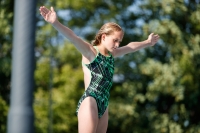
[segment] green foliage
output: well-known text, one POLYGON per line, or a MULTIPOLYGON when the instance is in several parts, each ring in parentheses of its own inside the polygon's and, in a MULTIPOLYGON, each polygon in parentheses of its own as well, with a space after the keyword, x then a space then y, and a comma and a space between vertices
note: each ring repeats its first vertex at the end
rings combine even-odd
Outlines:
POLYGON ((11 68, 11 51, 12 47, 11 46, 12 40, 12 36, 13 12, 13 8, 14 2, 11 0, 2 0, 0 6, 0 20, 1 18, 0 25, 0 63, 0 94, 4 100, 6 100, 7 103, 9 100, 10 86, 11 68))
POLYGON ((77 118, 75 114, 77 102, 82 94, 84 89, 83 77, 83 73, 81 67, 81 56, 78 52, 73 45, 66 43, 59 47, 57 53, 54 54, 56 62, 53 66, 53 71, 50 71, 50 58, 44 57, 39 60, 37 64, 37 68, 35 72, 36 86, 38 87, 35 96, 34 108, 35 110, 35 120, 36 132, 40 133, 44 133, 48 130, 50 122, 49 117, 49 109, 50 111, 49 98, 50 93, 48 90, 50 86, 50 72, 53 76, 52 83, 53 81, 52 94, 52 102, 53 122, 52 120, 53 125, 52 130, 55 132, 77 132, 77 118))
POLYGON ((2 133, 6 132, 7 117, 8 111, 8 104, 7 106, 5 99, 4 101, 0 95, 0 115, 1 113, 0 120, 0 132, 2 133))
POLYGON ((83 74, 81 70, 81 69, 74 70, 74 69, 69 66, 71 65, 65 65, 64 67, 63 65, 61 72, 59 72, 59 77, 57 77, 56 81, 60 83, 54 83, 58 85, 56 86, 58 87, 54 88, 53 95, 53 101, 54 105, 53 108, 55 113, 54 114, 54 118, 53 120, 54 124, 53 128, 55 132, 76 132, 78 131, 77 124, 77 118, 75 114, 77 102, 79 99, 84 89, 83 78, 83 74))
POLYGON ((35 121, 34 119, 35 125, 35 132, 38 133, 46 133, 48 128, 49 121, 48 116, 48 107, 49 109, 48 100, 48 94, 50 93, 48 93, 44 90, 41 88, 42 89, 38 89, 38 90, 35 94, 34 101, 34 105, 35 121))
MULTIPOLYGON (((127 86, 134 90, 126 92, 128 98, 129 93, 134 94, 134 98, 138 98, 141 100, 136 103, 136 110, 135 114, 139 114, 139 118, 133 118, 132 124, 138 127, 133 127, 133 131, 143 132, 191 132, 191 128, 195 128, 197 133, 198 131, 199 119, 196 117, 199 117, 198 112, 200 108, 198 107, 200 95, 199 90, 200 90, 199 81, 199 59, 200 51, 199 32, 197 32, 198 26, 193 24, 194 23, 194 16, 199 9, 199 5, 195 5, 195 3, 191 1, 184 3, 184 1, 157 1, 157 2, 149 0, 148 2, 142 4, 141 8, 147 13, 145 16, 146 23, 143 27, 144 36, 147 36, 151 32, 155 32, 161 36, 161 40, 156 47, 146 49, 145 51, 142 50, 134 54, 128 56, 122 61, 118 60, 120 64, 124 64, 124 62, 131 62, 133 58, 135 62, 135 66, 126 66, 127 68, 122 67, 117 69, 117 74, 123 74, 125 79, 121 83, 116 86, 122 86, 128 81, 132 81, 137 87, 127 86), (133 123, 141 120, 144 124, 133 123), (193 14, 187 18, 183 16, 187 14, 193 14), (138 83, 134 83, 135 81, 143 83, 139 87, 138 83), (133 74, 137 76, 132 77, 133 74), (127 72, 124 74, 123 71, 127 72)), ((116 95, 124 98, 124 93, 117 91, 116 95)), ((112 118, 116 121, 121 120, 116 118, 117 114, 112 118)), ((133 113, 135 110, 135 106, 132 107, 133 113)), ((198 17, 196 17, 195 22, 198 22, 198 17)), ((122 88, 123 91, 128 89, 122 88)), ((121 132, 125 132, 119 129, 121 132)), ((126 131, 131 133, 132 131, 126 131)))
POLYGON ((11 47, 12 37, 13 11, 13 4, 14 4, 12 0, 2 0, 0 3, 0 46, 0 132, 2 133, 6 132, 7 117, 8 111, 8 106, 10 90, 11 69, 11 47))

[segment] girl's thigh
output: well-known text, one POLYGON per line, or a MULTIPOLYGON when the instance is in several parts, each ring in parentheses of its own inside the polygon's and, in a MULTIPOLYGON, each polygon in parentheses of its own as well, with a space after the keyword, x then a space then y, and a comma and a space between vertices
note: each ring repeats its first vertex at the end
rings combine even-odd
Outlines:
POLYGON ((96 133, 106 133, 108 125, 108 107, 105 112, 101 118, 99 120, 96 133))
POLYGON ((78 127, 79 133, 96 133, 96 131, 99 119, 98 118, 98 111, 96 101, 93 97, 88 97, 84 99, 80 106, 78 113, 78 127))

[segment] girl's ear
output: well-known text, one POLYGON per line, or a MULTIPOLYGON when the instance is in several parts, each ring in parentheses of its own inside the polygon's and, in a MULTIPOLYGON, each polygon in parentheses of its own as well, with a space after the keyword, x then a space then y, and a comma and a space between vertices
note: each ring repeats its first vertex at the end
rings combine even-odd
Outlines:
POLYGON ((104 40, 105 40, 106 34, 102 34, 101 39, 104 40))

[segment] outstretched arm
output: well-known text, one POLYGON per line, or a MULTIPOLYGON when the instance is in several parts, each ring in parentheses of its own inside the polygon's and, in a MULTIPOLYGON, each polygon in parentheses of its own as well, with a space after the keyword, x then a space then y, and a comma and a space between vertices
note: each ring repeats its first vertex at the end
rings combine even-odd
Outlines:
POLYGON ((44 6, 40 7, 40 13, 45 20, 51 24, 52 24, 53 27, 68 39, 69 39, 69 41, 73 43, 80 53, 88 59, 92 58, 93 55, 95 58, 95 53, 92 51, 94 51, 92 46, 88 43, 84 41, 76 35, 75 34, 72 30, 60 23, 57 18, 56 12, 55 12, 53 7, 51 7, 51 10, 48 9, 44 6))
POLYGON ((159 36, 158 35, 154 35, 154 33, 151 33, 148 37, 148 39, 144 41, 140 42, 130 42, 128 45, 118 48, 112 53, 114 57, 118 57, 126 54, 134 52, 146 47, 150 46, 154 46, 157 42, 159 40, 159 36))

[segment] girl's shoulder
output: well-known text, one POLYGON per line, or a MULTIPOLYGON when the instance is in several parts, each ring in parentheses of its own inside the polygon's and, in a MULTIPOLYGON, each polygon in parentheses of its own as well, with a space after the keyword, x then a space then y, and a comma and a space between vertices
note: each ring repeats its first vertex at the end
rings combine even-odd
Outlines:
POLYGON ((86 57, 82 54, 82 63, 87 64, 88 64, 93 61, 96 57, 98 53, 98 52, 94 46, 92 46, 91 49, 92 52, 90 52, 90 56, 86 57))

